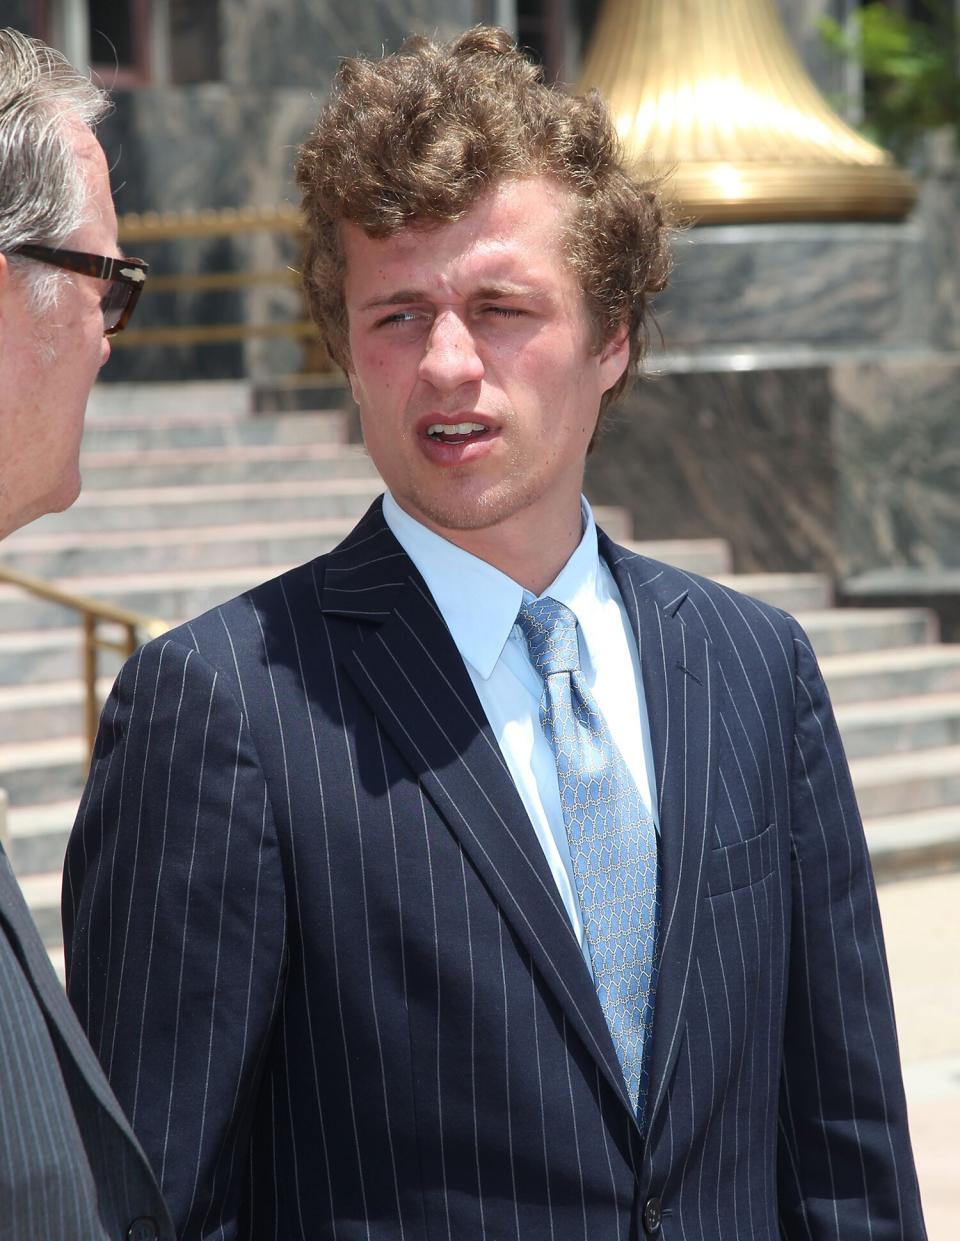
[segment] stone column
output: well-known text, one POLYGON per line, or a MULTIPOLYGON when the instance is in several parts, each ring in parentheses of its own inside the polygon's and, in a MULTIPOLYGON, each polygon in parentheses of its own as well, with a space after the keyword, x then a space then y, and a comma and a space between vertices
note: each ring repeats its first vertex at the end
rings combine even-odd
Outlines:
POLYGON ((844 25, 861 6, 860 0, 775 0, 784 26, 812 78, 848 122, 855 125, 860 122, 862 103, 862 74, 858 65, 833 53, 825 44, 819 32, 818 23, 821 18, 829 17, 844 25))
POLYGON ((74 66, 85 71, 89 66, 89 14, 87 0, 60 0, 51 6, 51 19, 50 42, 61 51, 74 66))

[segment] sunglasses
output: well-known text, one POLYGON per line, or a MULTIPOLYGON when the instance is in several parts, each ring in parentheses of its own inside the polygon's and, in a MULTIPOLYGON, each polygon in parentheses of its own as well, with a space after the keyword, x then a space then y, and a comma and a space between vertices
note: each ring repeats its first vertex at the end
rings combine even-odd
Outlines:
POLYGON ((110 282, 110 287, 101 299, 105 336, 112 336, 122 331, 129 321, 147 277, 150 265, 137 258, 115 258, 27 243, 14 247, 9 252, 76 273, 110 282))

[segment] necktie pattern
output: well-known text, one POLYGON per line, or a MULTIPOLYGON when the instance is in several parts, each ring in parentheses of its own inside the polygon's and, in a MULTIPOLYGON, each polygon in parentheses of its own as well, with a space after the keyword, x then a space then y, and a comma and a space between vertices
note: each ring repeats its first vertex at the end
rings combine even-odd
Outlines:
POLYGON ((656 941, 659 916, 659 875, 655 826, 580 670, 576 616, 564 605, 546 596, 522 607, 516 620, 525 638, 533 666, 545 681, 540 706, 540 722, 554 750, 562 809, 577 890, 597 991, 640 1126, 644 1131, 648 1073, 648 1050, 657 982, 656 941))

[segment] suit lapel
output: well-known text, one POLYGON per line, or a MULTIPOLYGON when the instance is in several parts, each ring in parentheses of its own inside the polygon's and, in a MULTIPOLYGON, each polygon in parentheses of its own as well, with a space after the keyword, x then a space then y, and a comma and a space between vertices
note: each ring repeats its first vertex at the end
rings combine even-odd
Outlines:
POLYGON ((4 852, 0 847, 0 932, 6 934, 48 1024, 58 1034, 60 1047, 73 1059, 91 1091, 103 1109, 121 1130, 133 1139, 124 1115, 112 1093, 55 973, 4 852))
POLYGON ((344 668, 406 761, 463 849, 614 1090, 629 1108, 622 1074, 592 982, 540 846, 462 660, 425 584, 382 520, 378 505, 331 559, 322 591, 324 612, 383 622, 344 662, 344 668))
POLYGON ((701 901, 705 854, 712 817, 715 755, 713 660, 709 642, 692 626, 687 628, 679 616, 687 599, 676 573, 614 545, 604 534, 600 538, 601 553, 610 565, 632 623, 639 648, 644 691, 649 719, 659 808, 661 873, 660 968, 654 1018, 648 1120, 654 1125, 682 1039, 683 1017, 701 901))

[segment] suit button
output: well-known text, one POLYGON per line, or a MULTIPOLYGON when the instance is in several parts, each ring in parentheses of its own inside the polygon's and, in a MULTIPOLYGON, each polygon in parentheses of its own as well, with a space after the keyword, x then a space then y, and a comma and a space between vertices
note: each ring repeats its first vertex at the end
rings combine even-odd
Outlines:
POLYGON ((645 1203, 643 1214, 643 1222, 645 1230, 649 1234, 653 1234, 659 1231, 662 1217, 661 1203, 658 1197, 652 1197, 645 1203))
POLYGON ((157 1241, 159 1234, 156 1222, 150 1217, 139 1217, 132 1222, 127 1231, 127 1241, 157 1241))

